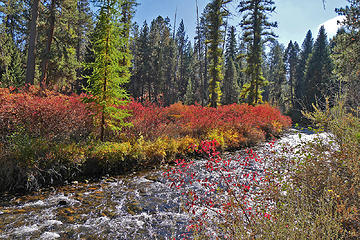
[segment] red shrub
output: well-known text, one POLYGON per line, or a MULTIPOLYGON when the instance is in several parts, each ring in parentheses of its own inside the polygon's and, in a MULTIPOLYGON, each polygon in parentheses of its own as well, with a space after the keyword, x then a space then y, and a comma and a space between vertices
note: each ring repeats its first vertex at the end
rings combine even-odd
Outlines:
MULTIPOLYGON (((154 139, 165 136, 174 138, 188 136, 203 139, 212 130, 217 129, 221 131, 229 130, 238 132, 242 136, 249 139, 253 142, 263 139, 265 133, 269 135, 278 133, 284 128, 290 127, 290 119, 281 115, 280 111, 266 104, 253 107, 246 104, 236 104, 221 106, 217 109, 196 105, 186 106, 181 103, 177 103, 167 107, 163 107, 150 103, 139 103, 133 100, 128 105, 120 108, 126 108, 132 115, 125 120, 133 123, 133 127, 124 128, 121 135, 126 138, 131 138, 135 140, 142 136, 147 139, 154 139)), ((42 91, 38 88, 31 87, 25 91, 14 89, 0 89, 0 136, 7 136, 14 132, 23 129, 32 136, 45 138, 51 140, 55 139, 62 140, 73 138, 81 139, 89 135, 92 130, 92 112, 82 100, 83 95, 66 96, 52 91, 42 91)))
POLYGON ((126 107, 131 111, 132 115, 129 119, 135 126, 126 130, 127 136, 137 136, 141 135, 147 138, 155 138, 161 136, 168 136, 175 137, 188 135, 201 138, 211 129, 235 129, 245 135, 251 135, 255 132, 259 133, 264 132, 270 135, 278 134, 281 130, 290 126, 291 122, 290 118, 282 115, 278 109, 274 108, 267 104, 259 105, 255 107, 244 104, 236 104, 221 106, 217 109, 195 105, 188 106, 178 103, 172 105, 168 107, 160 107, 154 104, 142 104, 133 101, 126 107))
POLYGON ((24 130, 33 137, 42 137, 51 140, 67 140, 71 138, 79 139, 88 136, 92 129, 92 123, 91 112, 81 100, 83 96, 76 95, 68 96, 49 91, 41 91, 37 88, 31 87, 25 91, 20 90, 16 93, 12 93, 7 89, 0 89, 0 136, 6 136, 15 131, 24 130))

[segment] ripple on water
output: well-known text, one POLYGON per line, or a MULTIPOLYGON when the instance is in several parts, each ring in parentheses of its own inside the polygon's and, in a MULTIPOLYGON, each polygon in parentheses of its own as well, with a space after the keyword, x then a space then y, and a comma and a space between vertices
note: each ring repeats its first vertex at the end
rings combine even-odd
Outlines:
POLYGON ((60 238, 60 235, 58 233, 50 232, 44 232, 40 237, 41 240, 51 240, 55 239, 60 238))
POLYGON ((58 225, 62 225, 63 223, 61 221, 55 220, 46 220, 43 225, 46 226, 58 225))
POLYGON ((34 232, 39 230, 39 227, 37 225, 34 225, 30 226, 25 226, 19 227, 15 229, 14 229, 13 233, 16 235, 22 235, 34 232))
POLYGON ((41 207, 46 206, 46 203, 44 201, 40 200, 37 200, 39 201, 26 203, 22 206, 22 208, 31 207, 41 207))

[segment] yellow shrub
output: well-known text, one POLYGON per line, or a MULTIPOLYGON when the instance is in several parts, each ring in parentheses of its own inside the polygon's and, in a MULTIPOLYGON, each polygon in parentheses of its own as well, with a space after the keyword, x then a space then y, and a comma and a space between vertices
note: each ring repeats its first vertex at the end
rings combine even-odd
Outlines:
POLYGON ((145 159, 145 164, 162 161, 167 156, 166 151, 168 147, 168 145, 167 141, 162 138, 159 138, 154 141, 147 141, 142 144, 142 148, 141 151, 144 152, 145 159))
POLYGON ((236 129, 214 129, 212 130, 211 130, 207 133, 206 138, 211 140, 216 139, 220 145, 222 150, 229 148, 237 148, 246 145, 247 141, 247 140, 242 133, 236 129))
POLYGON ((65 158, 69 160, 71 161, 69 162, 80 164, 84 162, 85 160, 85 148, 82 146, 77 145, 79 144, 71 143, 73 144, 63 145, 59 146, 59 151, 58 149, 57 155, 61 155, 65 158))
POLYGON ((206 138, 212 140, 216 139, 216 140, 220 145, 221 149, 223 149, 227 148, 227 146, 225 142, 224 136, 224 132, 222 130, 218 129, 212 129, 207 133, 206 138))
POLYGON ((223 132, 223 136, 225 144, 228 148, 237 148, 245 144, 246 140, 241 132, 238 131, 234 129, 229 129, 223 132))
POLYGON ((126 157, 130 156, 132 151, 132 145, 128 142, 116 143, 118 142, 105 142, 95 146, 95 147, 91 153, 92 157, 99 159, 108 161, 109 162, 124 161, 126 157))
POLYGON ((177 139, 179 146, 178 145, 178 150, 179 154, 184 155, 188 153, 191 153, 193 150, 189 148, 190 146, 195 145, 199 145, 200 141, 197 139, 191 137, 187 135, 188 136, 182 137, 184 138, 177 139))
POLYGON ((167 144, 166 155, 167 153, 167 159, 170 160, 174 159, 179 154, 180 143, 181 143, 178 139, 170 138, 170 139, 166 137, 164 140, 166 140, 167 144))

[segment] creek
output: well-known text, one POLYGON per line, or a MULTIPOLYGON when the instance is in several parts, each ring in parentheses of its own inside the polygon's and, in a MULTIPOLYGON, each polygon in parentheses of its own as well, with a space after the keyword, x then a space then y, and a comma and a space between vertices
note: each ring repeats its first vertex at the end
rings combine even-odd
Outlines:
MULTIPOLYGON (((96 182, 74 182, 70 185, 55 188, 43 189, 26 196, 15 196, 0 201, 0 239, 175 239, 181 239, 182 234, 186 233, 186 227, 191 217, 183 209, 182 195, 175 189, 169 187, 170 182, 161 175, 166 167, 157 170, 116 177, 106 177, 96 182)), ((298 131, 293 129, 276 142, 286 142, 294 144, 300 141, 309 141, 317 135, 303 132, 300 140, 298 131)), ((236 156, 243 153, 243 151, 235 151, 224 155, 236 156)), ((264 146, 258 146, 256 151, 260 152, 264 146)), ((201 159, 198 164, 202 164, 201 159)))

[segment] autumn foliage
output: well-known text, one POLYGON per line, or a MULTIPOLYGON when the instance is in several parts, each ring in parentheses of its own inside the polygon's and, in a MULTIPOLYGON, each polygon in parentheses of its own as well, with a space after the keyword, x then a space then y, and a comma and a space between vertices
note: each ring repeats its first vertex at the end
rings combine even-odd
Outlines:
POLYGON ((188 106, 178 103, 172 105, 168 107, 160 107, 154 104, 143 104, 133 101, 127 107, 133 115, 128 120, 132 122, 134 127, 126 129, 127 136, 137 137, 141 135, 148 138, 154 138, 162 136, 169 136, 173 137, 190 136, 196 138, 211 138, 212 133, 219 132, 237 133, 239 141, 245 143, 251 140, 257 141, 271 135, 277 135, 283 130, 289 127, 291 123, 290 118, 282 115, 278 109, 274 108, 268 104, 259 105, 254 107, 246 104, 236 104, 221 106, 217 108, 204 107, 197 105, 192 105, 188 106))
MULTIPOLYGON (((146 139, 155 139, 162 136, 166 136, 175 138, 189 136, 196 138, 207 137, 215 129, 222 131, 236 130, 245 139, 255 134, 261 136, 278 134, 290 125, 290 119, 284 116, 276 109, 267 104, 255 106, 250 106, 246 104, 236 104, 221 106, 217 109, 195 105, 188 106, 178 103, 172 105, 168 107, 161 107, 155 104, 131 101, 126 107, 132 115, 126 119, 134 125, 122 131, 123 135, 134 138, 142 136, 146 139)), ((0 135, 3 137, 22 128, 33 137, 40 137, 50 140, 68 140, 73 139, 77 140, 84 139, 93 131, 92 120, 92 113, 88 105, 82 102, 83 95, 73 95, 69 96, 50 91, 41 91, 33 86, 27 91, 12 89, 0 89, 0 135)))
POLYGON ((18 89, 0 89, 0 137, 5 137, 17 131, 24 131, 32 137, 40 137, 49 140, 63 141, 68 140, 78 140, 86 138, 92 132, 92 127, 91 112, 87 106, 81 102, 83 96, 75 95, 68 96, 50 91, 42 91, 35 87, 31 87, 25 91, 18 89))
POLYGON ((110 173, 121 173, 145 167, 150 167, 183 156, 192 154, 188 146, 201 143, 201 141, 216 139, 221 149, 239 148, 250 146, 263 140, 268 137, 277 135, 283 130, 290 126, 290 119, 284 116, 276 109, 267 104, 255 106, 250 106, 246 104, 236 104, 212 108, 195 105, 188 106, 178 103, 165 107, 150 103, 140 103, 133 100, 126 106, 119 106, 132 114, 124 120, 130 122, 132 126, 123 127, 120 131, 108 131, 108 142, 102 143, 98 141, 97 124, 99 119, 93 104, 83 101, 92 96, 78 95, 67 95, 31 86, 26 89, 4 88, 0 89, 0 165, 4 165, 0 171, 0 185, 7 189, 16 188, 16 185, 25 186, 33 185, 30 180, 40 186, 56 177, 61 182, 64 176, 74 176, 88 173, 100 175, 110 173), (39 179, 43 182, 35 182, 39 179), (74 169, 78 172, 73 174, 74 169))

